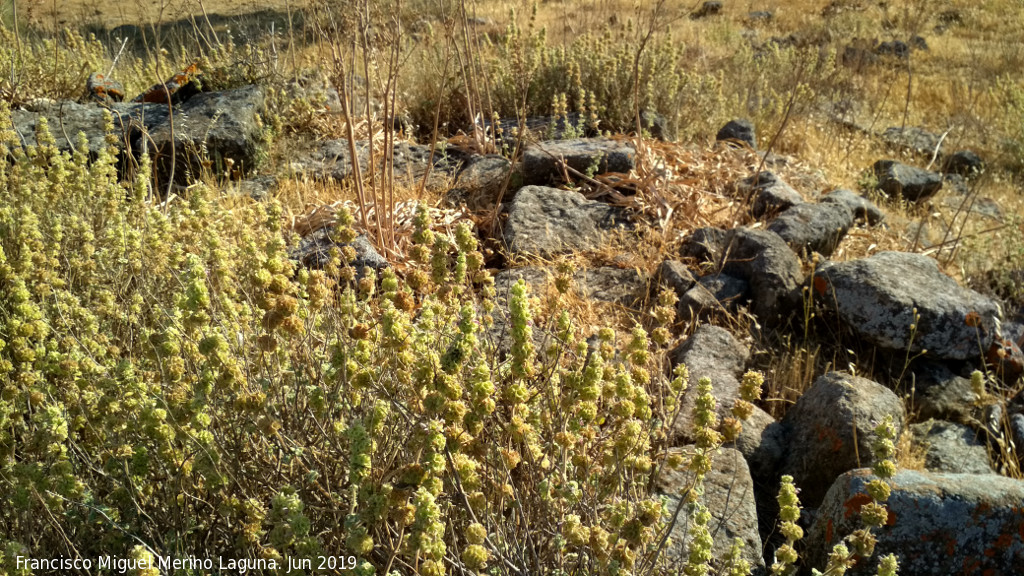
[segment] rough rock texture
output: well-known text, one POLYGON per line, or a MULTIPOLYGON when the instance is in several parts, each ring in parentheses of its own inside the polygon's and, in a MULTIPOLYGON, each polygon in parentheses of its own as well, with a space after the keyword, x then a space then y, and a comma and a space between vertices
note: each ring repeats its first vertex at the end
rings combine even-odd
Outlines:
POLYGON ((989 460, 986 445, 980 440, 977 432, 965 425, 939 420, 927 420, 929 421, 911 425, 915 444, 925 449, 925 468, 931 472, 985 474, 995 473, 989 460))
POLYGON ((936 194, 942 187, 943 180, 941 174, 922 169, 891 160, 878 160, 872 168, 881 190, 892 197, 901 196, 907 200, 913 202, 924 200, 936 194))
POLYGON ((717 407, 720 417, 724 417, 739 393, 739 379, 749 358, 749 350, 726 330, 716 326, 703 324, 693 334, 669 353, 673 367, 681 363, 686 365, 689 372, 689 387, 684 395, 680 418, 677 420, 676 435, 682 438, 692 438, 692 411, 695 404, 697 383, 703 377, 711 378, 713 394, 718 401, 717 407))
POLYGON ((846 471, 873 464, 871 445, 875 435, 873 428, 888 415, 892 415, 898 435, 902 430, 906 419, 902 402, 891 390, 871 380, 842 373, 830 372, 820 377, 787 412, 783 422, 789 433, 788 454, 782 467, 782 473, 793 475, 796 485, 801 488, 801 502, 807 507, 817 507, 837 476, 846 471))
POLYGON ((718 132, 716 136, 716 141, 738 141, 746 144, 755 150, 757 147, 757 142, 754 124, 749 119, 734 119, 725 124, 718 132))
POLYGON ((959 150, 950 155, 942 164, 942 171, 945 173, 958 174, 965 177, 969 177, 978 174, 984 170, 984 163, 980 157, 974 152, 970 150, 959 150))
MULTIPOLYGON (((720 235, 714 232, 695 234, 691 239, 703 246, 695 251, 705 251, 712 262, 722 262, 721 272, 747 281, 750 286, 754 312, 762 322, 773 322, 787 311, 797 306, 800 301, 800 289, 804 276, 798 257, 777 234, 766 230, 735 228, 720 235), (719 237, 723 240, 716 245, 711 245, 714 239, 719 237)), ((690 241, 683 247, 684 253, 689 250, 690 241)))
POLYGON ((508 218, 504 230, 504 240, 512 254, 530 254, 544 257, 576 251, 596 250, 602 246, 604 233, 620 225, 623 220, 617 210, 606 204, 588 200, 581 193, 537 186, 526 186, 518 191, 508 207, 508 218))
POLYGON ((529 185, 537 184, 544 185, 562 182, 562 161, 570 168, 584 174, 591 172, 596 168, 596 174, 611 172, 629 173, 635 166, 635 149, 627 143, 605 138, 588 138, 584 139, 544 141, 527 146, 523 154, 523 183, 529 185))
POLYGON ((448 202, 454 205, 464 203, 472 210, 492 208, 501 200, 506 200, 515 190, 515 185, 520 179, 514 175, 510 176, 513 166, 508 159, 498 155, 487 155, 473 157, 469 159, 458 175, 453 187, 446 195, 448 202), (510 187, 502 194, 507 180, 510 187))
POLYGON ((672 260, 664 260, 659 268, 657 277, 659 286, 673 291, 680 297, 693 286, 696 280, 686 265, 678 261, 672 260))
POLYGON ((795 205, 803 202, 803 197, 793 188, 774 174, 773 172, 764 171, 741 180, 736 185, 737 192, 744 197, 749 197, 751 202, 751 213, 755 218, 770 217, 795 205))
MULTIPOLYGON (((454 148, 442 148, 435 150, 432 157, 430 147, 412 144, 405 142, 394 143, 392 158, 396 180, 408 184, 418 184, 429 171, 427 185, 428 189, 437 189, 445 186, 456 175, 464 159, 464 155, 454 148), (431 168, 431 157, 434 161, 431 168)), ((292 165, 293 171, 306 173, 315 178, 343 181, 353 177, 354 171, 348 139, 339 139, 319 143, 315 149, 308 153, 299 157, 292 165)), ((368 142, 360 141, 356 143, 356 151, 359 162, 360 172, 364 177, 370 173, 370 156, 368 142)), ((379 175, 382 171, 382 157, 379 150, 375 152, 375 165, 379 175)))
MULTIPOLYGON (((759 535, 753 483, 745 460, 741 454, 735 450, 724 448, 714 458, 711 471, 705 476, 703 493, 698 500, 707 507, 712 517, 707 526, 714 539, 713 562, 725 557, 736 537, 744 542, 743 556, 754 569, 754 574, 764 574, 764 561, 761 555, 761 539, 759 535)), ((692 485, 693 475, 688 471, 665 470, 658 479, 656 491, 666 498, 668 510, 674 513, 680 505, 681 495, 692 485)), ((688 545, 692 537, 689 529, 686 506, 684 503, 671 533, 673 542, 665 552, 670 561, 680 560, 685 562, 688 545)), ((692 453, 692 447, 682 451, 692 453)))
POLYGON ((681 296, 677 304, 678 320, 685 322, 695 320, 705 322, 717 315, 726 315, 728 311, 722 303, 716 298, 714 294, 701 284, 696 284, 681 296))
MULTIPOLYGON (((315 269, 321 269, 325 267, 330 258, 329 253, 332 248, 344 246, 344 244, 336 242, 330 238, 331 230, 327 228, 322 228, 302 238, 301 242, 289 251, 289 256, 303 266, 315 269)), ((352 264, 356 269, 357 277, 362 277, 364 268, 368 267, 378 272, 389 266, 388 262, 375 248, 365 235, 360 235, 350 244, 356 250, 356 259, 352 264)))
MULTIPOLYGON (((90 157, 95 157, 106 146, 104 124, 104 108, 94 104, 81 104, 73 102, 52 102, 24 110, 12 110, 11 115, 14 128, 23 146, 38 144, 36 133, 40 118, 45 118, 50 133, 58 150, 69 152, 78 147, 78 133, 84 133, 90 157)), ((158 124, 166 121, 168 114, 166 107, 152 104, 115 103, 109 106, 114 124, 115 145, 122 153, 130 148, 132 143, 144 129, 149 129, 158 124)))
POLYGON ((830 257, 853 224, 853 212, 845 204, 835 203, 805 204, 794 205, 783 212, 768 225, 768 230, 776 233, 792 248, 797 251, 817 252, 826 257, 830 257))
MULTIPOLYGON (((716 326, 703 324, 691 336, 670 352, 670 358, 673 366, 683 363, 687 366, 690 377, 690 385, 683 397, 681 412, 673 431, 673 436, 684 441, 693 440, 692 412, 696 401, 696 390, 698 381, 705 376, 712 380, 712 392, 717 401, 717 412, 720 418, 730 415, 730 410, 739 395, 739 379, 749 358, 749 350, 726 330, 716 326)), ((745 426, 735 445, 748 457, 756 455, 763 461, 768 459, 767 453, 773 449, 769 446, 762 447, 762 434, 774 419, 755 406, 750 426, 745 426)))
POLYGON ((884 213, 876 205, 866 198, 850 190, 844 189, 837 189, 822 197, 820 201, 823 203, 838 203, 846 206, 853 212, 855 219, 862 221, 869 225, 875 225, 881 223, 884 219, 884 213))
POLYGON ((185 182, 186 175, 197 179, 203 169, 204 159, 213 160, 213 170, 220 175, 231 163, 233 169, 244 173, 255 169, 261 161, 268 143, 259 116, 264 111, 265 97, 263 87, 248 86, 234 90, 199 94, 177 107, 169 121, 154 126, 147 137, 139 136, 134 147, 140 150, 148 145, 154 160, 154 170, 160 180, 164 181, 171 176, 173 166, 175 180, 185 182))
POLYGON ((744 298, 749 286, 747 282, 741 279, 730 276, 726 274, 712 274, 701 277, 696 283, 711 293, 717 301, 729 308, 734 306, 744 298))
POLYGON ((973 417, 974 409, 973 405, 977 398, 968 379, 955 374, 943 363, 926 360, 919 360, 912 363, 904 380, 915 384, 912 393, 908 385, 906 390, 900 390, 905 395, 910 395, 912 399, 912 409, 922 419, 948 420, 964 423, 973 417))
POLYGON ((815 288, 853 331, 870 343, 889 350, 919 352, 925 349, 933 358, 963 360, 975 357, 990 344, 999 312, 996 302, 972 290, 960 287, 954 280, 940 271, 935 260, 924 255, 898 252, 882 252, 865 259, 822 265, 815 274, 815 288), (916 323, 916 331, 912 334, 911 325, 916 323), (915 308, 920 317, 915 323, 915 308))
POLYGON ((680 248, 680 257, 697 260, 699 262, 712 262, 719 265, 723 254, 723 249, 728 233, 725 229, 710 227, 703 227, 695 230, 684 240, 680 248))
MULTIPOLYGON (((1024 506, 1024 482, 996 475, 954 474, 935 474, 905 470, 897 473, 892 480, 892 494, 887 503, 890 522, 876 532, 878 541, 874 557, 892 553, 899 557, 900 573, 915 576, 947 576, 953 574, 1017 575, 1024 564, 1024 506)), ((822 566, 833 545, 860 525, 859 508, 869 500, 864 486, 873 478, 869 470, 861 469, 844 474, 833 485, 819 510, 819 517, 806 536, 806 555, 811 565, 822 566)), ((875 574, 876 561, 861 563, 846 574, 853 576, 875 574)))

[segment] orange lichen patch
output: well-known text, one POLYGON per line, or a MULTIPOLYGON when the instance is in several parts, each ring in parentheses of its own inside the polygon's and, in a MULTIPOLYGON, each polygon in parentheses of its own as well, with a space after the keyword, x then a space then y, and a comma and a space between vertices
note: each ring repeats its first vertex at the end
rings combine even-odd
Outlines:
POLYGON ((826 543, 831 543, 833 539, 834 533, 834 524, 832 519, 828 519, 826 527, 826 543))
POLYGON ((820 296, 824 296, 826 294, 828 287, 828 283, 826 279, 820 276, 815 276, 813 280, 813 284, 815 292, 820 296))
POLYGON ((979 314, 975 311, 972 311, 965 315, 965 324, 970 327, 977 327, 981 325, 981 319, 979 314))
POLYGON ((863 506, 872 502, 872 498, 867 494, 863 493, 858 493, 845 501, 844 506, 845 510, 844 515, 845 519, 850 519, 855 515, 860 513, 860 510, 863 506))

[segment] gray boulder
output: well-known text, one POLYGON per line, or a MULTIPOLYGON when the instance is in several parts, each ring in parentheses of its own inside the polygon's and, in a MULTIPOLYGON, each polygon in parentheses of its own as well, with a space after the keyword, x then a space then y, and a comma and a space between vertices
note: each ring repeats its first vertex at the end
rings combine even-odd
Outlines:
POLYGON ((872 168, 880 189, 891 197, 901 196, 910 202, 918 202, 934 196, 942 187, 943 180, 941 174, 922 169, 891 160, 878 160, 872 168))
POLYGON ((685 321, 696 319, 706 320, 717 314, 725 314, 735 309, 736 305, 742 301, 748 290, 749 285, 746 281, 724 274, 711 274, 700 278, 680 299, 678 305, 681 319, 685 321))
POLYGON ((929 421, 911 425, 915 444, 925 451, 925 468, 931 472, 981 474, 991 474, 996 472, 991 465, 985 443, 979 440, 978 433, 965 425, 939 420, 927 420, 929 421))
POLYGON ((695 230, 684 240, 680 248, 680 257, 695 260, 699 263, 710 262, 718 265, 723 255, 722 251, 729 233, 721 228, 703 227, 695 230))
POLYGON ((922 419, 948 420, 965 423, 974 418, 974 404, 978 399, 973 391, 969 380, 954 373, 943 363, 927 360, 917 360, 911 364, 908 376, 903 379, 908 383, 908 388, 903 394, 910 396, 914 412, 922 419), (909 390, 909 384, 913 384, 913 390, 909 390))
POLYGON ((959 150, 950 155, 942 164, 942 172, 949 174, 957 174, 966 177, 970 177, 981 173, 984 169, 984 163, 976 153, 970 150, 959 150))
POLYGON ((725 124, 716 135, 716 141, 733 141, 748 145, 752 149, 757 149, 757 141, 755 127, 753 123, 747 119, 734 119, 725 124))
POLYGON ((558 183, 564 180, 562 175, 563 165, 583 174, 601 174, 609 172, 629 173, 635 166, 635 149, 628 143, 605 138, 586 138, 584 139, 546 141, 528 145, 523 152, 523 183, 529 185, 545 185, 558 183))
MULTIPOLYGON (((332 230, 328 228, 322 228, 302 238, 298 244, 289 251, 289 257, 303 266, 312 269, 323 269, 329 261, 331 250, 336 247, 342 248, 345 244, 334 241, 331 237, 332 230)), ((362 277, 364 268, 368 267, 378 272, 390 266, 388 262, 376 249, 365 235, 361 234, 352 241, 351 246, 356 250, 356 259, 350 263, 355 269, 358 279, 362 277)))
POLYGON ((590 251, 599 249, 603 244, 605 233, 623 225, 625 221, 618 210, 604 203, 587 200, 581 193, 538 186, 526 186, 518 191, 510 203, 503 236, 506 244, 512 254, 521 255, 529 254, 544 257, 577 251, 590 251))
MULTIPOLYGON (((1017 574, 1024 563, 1024 540, 1021 536, 1021 528, 1024 524, 1024 482, 992 474, 936 474, 902 469, 891 479, 892 493, 887 503, 890 521, 875 533, 878 540, 875 550, 875 558, 892 553, 898 556, 900 573, 918 576, 947 576, 951 574, 1017 574)), ((845 536, 860 527, 859 506, 869 501, 865 486, 873 477, 869 470, 861 469, 843 474, 833 485, 820 508, 818 517, 805 539, 807 562, 813 566, 823 566, 833 546, 845 536)), ((861 562, 846 574, 853 576, 875 574, 877 560, 861 562)))
POLYGON ((941 272, 935 260, 924 255, 898 252, 882 252, 860 260, 826 263, 816 271, 815 286, 827 294, 823 300, 830 307, 834 306, 839 318, 863 339, 886 350, 919 352, 926 349, 930 356, 940 359, 963 360, 976 357, 991 344, 1000 312, 997 304, 989 298, 971 290, 959 286, 956 281, 941 272), (920 314, 915 322, 914 309, 920 314))
MULTIPOLYGON (((690 386, 684 394, 679 417, 676 421, 672 434, 677 440, 685 442, 693 441, 693 411, 697 396, 697 384, 701 378, 708 377, 712 383, 712 394, 716 399, 716 410, 720 419, 731 415, 731 408, 739 397, 740 379, 749 356, 749 350, 725 329, 704 323, 687 339, 669 353, 673 367, 681 363, 686 364, 690 377, 690 386)), ((774 419, 755 406, 750 426, 745 426, 735 445, 743 451, 745 456, 752 456, 761 451, 763 432, 774 419)))
POLYGON ((750 199, 751 205, 751 214, 756 218, 772 216, 804 201, 802 196, 788 184, 776 176, 773 172, 764 171, 743 179, 737 183, 736 188, 741 195, 750 199))
POLYGON ((486 155, 471 157, 459 173, 453 187, 446 195, 448 202, 453 205, 464 203, 472 210, 493 208, 499 202, 506 199, 513 193, 520 178, 511 174, 513 167, 511 161, 499 155, 486 155), (508 182, 508 190, 503 188, 508 182))
POLYGON ((228 91, 201 93, 191 98, 176 108, 166 121, 152 127, 148 134, 137 137, 135 148, 139 150, 148 149, 153 158, 154 173, 164 182, 173 174, 175 181, 182 182, 198 179, 204 168, 204 161, 211 160, 216 173, 221 174, 230 164, 233 170, 246 173, 258 167, 266 153, 269 142, 266 130, 259 118, 264 112, 265 96, 264 89, 255 85, 228 91))
POLYGON ((768 225, 768 230, 776 233, 792 248, 799 252, 816 252, 826 257, 830 257, 853 224, 853 213, 846 205, 839 203, 827 203, 811 204, 806 203, 793 206, 783 212, 768 225))
MULTIPOLYGON (((704 491, 697 500, 706 507, 712 516, 707 527, 714 539, 712 551, 713 567, 721 568, 721 564, 714 564, 725 558, 737 537, 744 543, 742 556, 754 569, 754 574, 764 574, 765 565, 762 556, 762 545, 758 530, 758 520, 753 484, 745 458, 735 450, 724 448, 713 459, 711 471, 704 477, 704 491)), ((678 513, 670 535, 672 542, 664 553, 670 562, 685 562, 687 551, 692 538, 686 504, 680 501, 693 482, 693 473, 686 470, 671 470, 665 469, 657 480, 656 494, 664 497, 670 514, 678 513)), ((692 454, 694 449, 688 446, 680 451, 686 454, 692 454)))
MULTIPOLYGON (((401 142, 395 142, 391 160, 396 181, 405 185, 417 185, 427 176, 427 188, 433 190, 445 188, 458 172, 464 161, 464 156, 458 149, 441 147, 431 154, 431 147, 401 142)), ((292 163, 292 170, 305 173, 317 179, 344 181, 353 178, 355 171, 349 142, 346 138, 319 143, 315 148, 292 163)), ((361 175, 366 179, 371 173, 369 142, 359 140, 355 146, 361 175)), ((374 150, 374 166, 379 179, 383 174, 383 160, 382 151, 374 150)))
POLYGON ((783 473, 792 475, 796 483, 801 489, 801 502, 807 507, 816 507, 839 475, 852 469, 871 465, 873 461, 871 446, 875 438, 874 427, 887 416, 892 415, 898 433, 902 430, 906 419, 902 402, 891 390, 871 380, 842 373, 830 372, 820 377, 789 410, 782 421, 788 432, 788 454, 781 469, 783 473))
POLYGON ((659 268, 657 276, 659 286, 673 291, 680 297, 693 286, 696 280, 686 265, 678 261, 672 260, 664 260, 659 268))
POLYGON ((855 218, 872 226, 881 223, 884 219, 884 213, 876 205, 866 198, 848 189, 837 189, 823 196, 820 201, 823 203, 835 203, 844 205, 850 209, 853 213, 855 218))
POLYGON ((21 145, 38 145, 37 131, 41 118, 45 118, 50 134, 54 138, 57 149, 63 152, 71 152, 78 148, 78 133, 85 133, 88 152, 91 158, 95 158, 107 145, 104 127, 104 111, 109 108, 113 120, 115 143, 123 161, 125 152, 130 150, 133 141, 146 130, 166 121, 168 114, 166 106, 138 103, 114 103, 105 108, 95 104, 82 104, 68 101, 44 103, 26 110, 11 110, 12 123, 21 145))
POLYGON ((775 322, 783 313, 798 306, 801 300, 800 287, 804 279, 803 271, 798 257, 778 235, 771 231, 745 228, 737 228, 726 231, 713 228, 702 228, 695 231, 683 243, 680 250, 682 256, 713 263, 720 272, 749 282, 754 312, 762 322, 775 322))

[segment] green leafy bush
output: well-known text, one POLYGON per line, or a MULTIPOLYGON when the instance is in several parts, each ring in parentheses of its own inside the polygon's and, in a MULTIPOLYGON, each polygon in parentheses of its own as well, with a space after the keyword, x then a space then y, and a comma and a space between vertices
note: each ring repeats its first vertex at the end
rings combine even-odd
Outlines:
MULTIPOLYGON (((83 141, 74 154, 58 152, 42 124, 37 148, 20 149, 6 109, 0 108, 0 188, 0 550, 0 570, 17 574, 17 554, 135 558, 211 556, 276 560, 343 554, 357 559, 354 571, 432 575, 497 566, 513 574, 593 574, 660 573, 669 568, 661 550, 671 511, 648 489, 663 466, 687 466, 697 474, 689 496, 696 496, 716 450, 736 434, 764 380, 749 375, 732 417, 719 424, 708 379, 697 385, 697 452, 691 459, 669 455, 667 440, 689 378, 683 366, 666 378, 663 359, 676 302, 666 292, 653 311, 657 324, 650 334, 637 325, 620 347, 611 328, 600 331, 597 349, 589 351, 562 302, 570 285, 561 277, 558 296, 543 303, 531 298, 523 281, 515 284, 503 312, 471 229, 464 223, 450 236, 433 231, 425 208, 418 213, 411 257, 418 265, 402 281, 391 271, 357 277, 351 248, 336 249, 325 271, 297 270, 288 258, 280 208, 255 204, 228 210, 201 184, 183 201, 154 203, 145 158, 135 182, 118 182, 113 145, 90 164, 83 141), (509 352, 504 360, 494 345, 495 321, 508 324, 509 352)), ((705 574, 711 554, 706 512, 684 498, 695 532, 686 573, 705 574)), ((334 235, 343 242, 353 239, 352 217, 342 211, 334 235)), ((733 574, 747 571, 734 552, 733 574)))

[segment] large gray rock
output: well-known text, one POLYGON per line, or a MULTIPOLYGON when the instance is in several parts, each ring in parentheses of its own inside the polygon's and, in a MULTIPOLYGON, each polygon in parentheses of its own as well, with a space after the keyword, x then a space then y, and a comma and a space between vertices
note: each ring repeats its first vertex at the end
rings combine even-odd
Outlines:
POLYGON ((583 174, 600 174, 610 172, 629 173, 635 166, 635 149, 628 143, 605 138, 587 138, 571 140, 551 140, 528 145, 523 152, 523 183, 529 185, 545 185, 558 183, 564 180, 562 176, 563 164, 583 174))
MULTIPOLYGON (((321 269, 325 268, 330 259, 330 251, 335 248, 340 248, 346 245, 335 241, 331 238, 332 229, 328 228, 321 228, 302 238, 298 244, 289 251, 289 257, 305 267, 313 269, 321 269)), ((355 269, 358 279, 362 277, 364 268, 368 267, 379 273, 384 268, 389 267, 389 263, 376 249, 366 236, 361 234, 352 241, 351 246, 356 250, 356 259, 350 263, 355 269)))
POLYGON ((979 440, 978 433, 965 425, 939 420, 927 420, 929 421, 911 425, 915 445, 919 446, 925 451, 925 468, 932 472, 983 474, 995 473, 990 462, 986 445, 979 440))
POLYGON ((875 345, 888 350, 919 352, 925 349, 933 358, 963 360, 980 356, 980 350, 988 350, 1000 311, 997 304, 989 298, 958 285, 956 281, 942 273, 934 259, 918 254, 895 252, 883 252, 861 260, 825 263, 816 272, 815 287, 826 294, 822 300, 835 309, 840 319, 862 338, 875 345), (920 316, 913 331, 915 308, 920 316))
POLYGON ((948 420, 961 423, 966 423, 973 419, 975 414, 975 404, 978 400, 969 380, 954 373, 943 363, 920 359, 910 364, 908 376, 903 379, 909 386, 902 392, 911 398, 913 411, 922 419, 948 420), (908 384, 914 385, 912 391, 908 384))
POLYGON ((445 196, 452 205, 464 203, 471 209, 493 209, 497 203, 506 199, 515 191, 516 185, 521 178, 511 174, 513 167, 511 161, 499 155, 484 155, 470 158, 459 173, 452 189, 445 196), (504 188, 508 182, 508 189, 504 188))
MULTIPOLYGON (((743 558, 751 564, 755 574, 764 574, 761 539, 758 530, 758 518, 754 495, 754 487, 747 464, 743 456, 735 450, 724 448, 713 459, 711 471, 706 474, 704 481, 704 492, 698 499, 708 510, 712 517, 707 527, 714 539, 712 553, 713 563, 721 561, 727 554, 736 538, 744 542, 743 558)), ((693 474, 685 470, 678 471, 665 469, 658 479, 655 493, 665 497, 668 509, 673 515, 678 508, 679 513, 670 535, 672 542, 665 552, 669 561, 685 561, 689 544, 692 538, 685 503, 680 504, 681 499, 693 482, 693 474)), ((693 454, 693 447, 684 448, 681 452, 693 454)), ((713 564, 720 569, 721 564, 713 564)))
MULTIPOLYGON (((432 154, 430 147, 402 142, 395 142, 391 159, 396 181, 405 185, 418 185, 427 175, 427 187, 432 190, 443 189, 454 178, 464 160, 464 155, 456 149, 441 147, 432 154)), ((295 171, 305 173, 317 179, 345 181, 354 177, 355 167, 352 161, 351 149, 347 138, 320 142, 313 150, 300 157, 291 164, 295 171)), ((355 146, 361 175, 367 179, 371 172, 369 142, 357 141, 355 146)), ((382 150, 374 150, 374 165, 379 179, 384 167, 382 150)))
POLYGON ((936 194, 942 187, 943 180, 941 174, 922 169, 891 160, 879 160, 874 164, 873 169, 879 188, 891 197, 901 196, 910 202, 915 202, 927 199, 936 194))
POLYGON ((984 169, 985 165, 981 158, 974 152, 970 150, 960 150, 955 152, 943 161, 941 170, 945 173, 957 174, 966 177, 974 176, 981 173, 984 169))
POLYGON ((547 257, 577 251, 590 251, 599 249, 603 244, 605 233, 623 224, 625 220, 615 208, 600 202, 587 200, 581 193, 538 186, 526 186, 518 191, 509 205, 503 236, 511 254, 547 257))
POLYGON ((712 228, 703 228, 695 231, 681 246, 682 256, 715 263, 717 270, 748 282, 753 302, 753 311, 763 323, 774 322, 782 315, 798 306, 801 301, 800 287, 804 278, 799 258, 776 233, 765 230, 740 228, 724 231, 712 228))
POLYGON ((873 464, 871 445, 875 438, 874 427, 887 416, 892 415, 898 433, 902 431, 906 419, 902 402, 891 390, 871 380, 842 373, 830 372, 820 377, 787 412, 782 422, 788 432, 788 454, 782 467, 781 472, 792 475, 797 486, 801 487, 801 502, 808 507, 817 507, 836 478, 846 471, 873 464))
MULTIPOLYGON (((874 558, 892 553, 899 558, 899 573, 917 576, 947 576, 953 574, 983 574, 1006 575, 1019 574, 1024 562, 1024 506, 1024 482, 992 474, 939 474, 902 470, 891 479, 892 493, 887 503, 889 522, 875 532, 878 540, 874 558)), ((860 526, 860 506, 870 501, 864 486, 875 477, 866 468, 846 473, 836 480, 819 510, 819 516, 804 540, 806 547, 805 556, 811 566, 822 567, 835 544, 860 526)), ((877 560, 861 562, 846 574, 853 576, 875 574, 877 560)))
MULTIPOLYGON (((14 129, 23 146, 38 144, 36 132, 42 118, 46 118, 49 132, 54 139, 57 149, 63 152, 71 152, 78 147, 78 133, 84 133, 89 156, 94 158, 107 146, 104 125, 104 107, 92 103, 84 104, 67 101, 45 103, 26 110, 11 110, 11 117, 14 129)), ((115 146, 121 154, 130 149, 133 141, 144 131, 166 121, 168 114, 166 106, 155 104, 129 103, 115 103, 108 106, 114 125, 115 146)))
POLYGON ((678 261, 672 260, 664 260, 659 268, 657 277, 659 287, 670 289, 680 297, 693 286, 696 280, 686 265, 678 261))
POLYGON ((829 203, 809 204, 805 203, 793 206, 783 212, 768 225, 768 230, 776 233, 792 248, 799 252, 816 252, 826 257, 830 257, 853 224, 853 213, 846 205, 838 203, 829 203))
POLYGON ((731 230, 725 248, 728 258, 721 269, 725 273, 749 281, 753 300, 753 311, 763 322, 771 322, 800 304, 800 287, 804 279, 804 274, 798 258, 780 237, 770 231, 741 228, 731 230))
POLYGON ((742 143, 747 145, 753 149, 757 149, 757 141, 755 127, 753 123, 747 119, 735 119, 728 122, 720 129, 716 135, 716 141, 732 141, 742 143))
POLYGON ((175 181, 185 182, 200 178, 206 159, 213 162, 212 169, 218 174, 223 173, 230 161, 233 170, 246 173, 258 167, 267 152, 269 143, 266 130, 260 118, 265 106, 265 93, 262 87, 249 86, 229 91, 202 93, 191 98, 176 108, 166 121, 152 127, 149 134, 137 137, 135 148, 139 150, 147 149, 153 157, 154 172, 164 182, 173 174, 175 181))
POLYGON ((736 189, 739 194, 750 199, 751 207, 751 215, 756 218, 772 216, 804 201, 800 193, 772 172, 764 171, 741 180, 736 185, 736 189))
POLYGON ((821 203, 835 203, 844 205, 853 212, 855 219, 862 221, 869 225, 875 225, 881 223, 884 219, 884 214, 876 205, 866 198, 848 189, 839 189, 831 192, 821 198, 821 203))
MULTIPOLYGON (((673 437, 684 442, 693 441, 693 411, 697 396, 697 384, 701 378, 708 377, 712 383, 712 394, 716 400, 716 411, 720 419, 731 415, 730 410, 739 397, 740 379, 749 356, 749 350, 725 329, 704 323, 688 338, 669 353, 673 367, 681 363, 686 365, 690 376, 690 384, 682 399, 680 414, 672 431, 673 437)), ((755 406, 750 426, 745 426, 736 446, 742 450, 745 456, 751 456, 759 452, 762 442, 761 433, 774 419, 755 406)))
POLYGON ((725 314, 732 311, 744 300, 750 285, 744 280, 724 274, 711 274, 702 277, 688 290, 683 294, 678 303, 679 318, 685 322, 695 318, 706 320, 717 314, 725 314))

